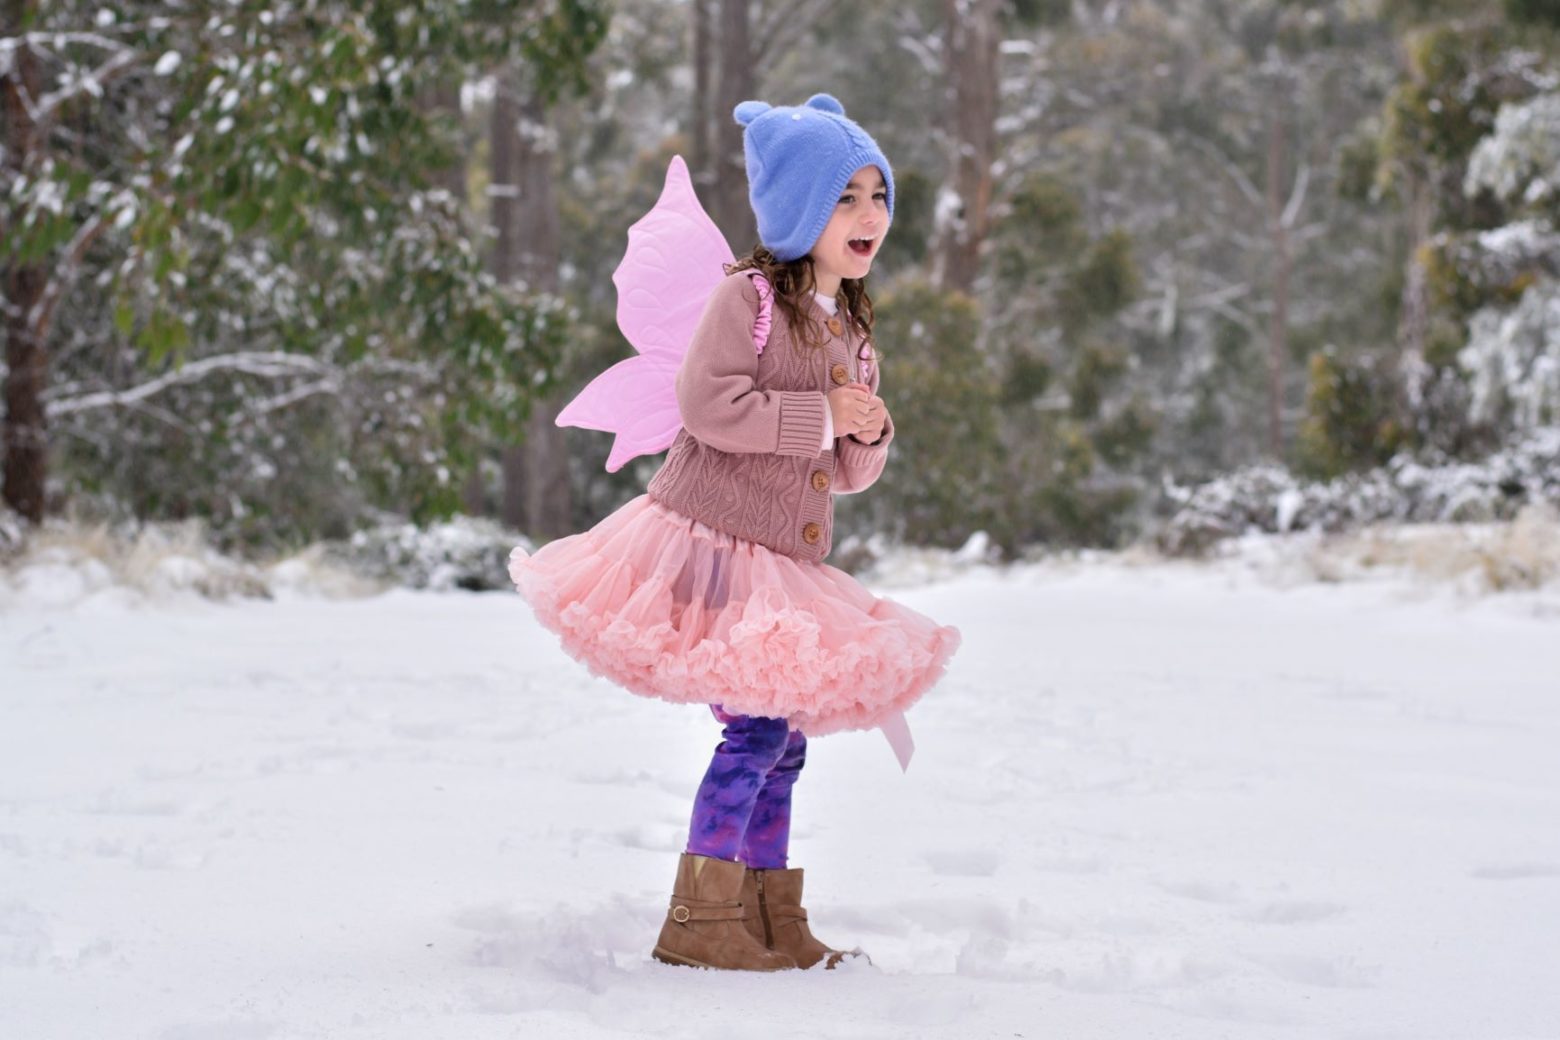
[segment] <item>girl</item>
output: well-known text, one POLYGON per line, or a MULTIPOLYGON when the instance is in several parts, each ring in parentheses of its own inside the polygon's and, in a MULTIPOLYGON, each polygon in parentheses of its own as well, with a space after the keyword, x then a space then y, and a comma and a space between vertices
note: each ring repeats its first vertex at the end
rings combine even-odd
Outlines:
POLYGON ((791 791, 804 764, 808 736, 891 724, 937 680, 958 644, 958 631, 868 592, 850 576, 822 562, 831 547, 832 496, 869 488, 883 470, 895 427, 881 397, 872 334, 874 309, 863 282, 890 226, 895 201, 891 168, 878 147, 833 98, 822 93, 793 108, 746 101, 733 111, 742 127, 750 196, 762 244, 732 266, 711 294, 677 376, 676 397, 683 425, 647 491, 587 532, 552 542, 530 557, 517 548, 509 569, 518 589, 572 655, 637 694, 710 705, 725 730, 695 800, 687 849, 678 863, 670 907, 652 956, 672 964, 764 971, 836 963, 842 955, 811 936, 802 904, 802 870, 787 868, 791 791))

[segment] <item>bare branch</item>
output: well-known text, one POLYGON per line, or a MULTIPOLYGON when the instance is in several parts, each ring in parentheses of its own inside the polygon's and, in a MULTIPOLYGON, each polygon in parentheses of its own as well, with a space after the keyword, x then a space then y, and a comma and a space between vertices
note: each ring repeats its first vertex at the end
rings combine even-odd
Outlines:
POLYGON ((1315 222, 1299 229, 1291 234, 1290 239, 1292 244, 1298 245, 1329 233, 1332 229, 1326 222, 1315 222))
POLYGON ((1292 228, 1299 215, 1299 211, 1305 199, 1310 173, 1310 167, 1308 163, 1303 163, 1300 168, 1290 197, 1283 211, 1281 218, 1281 225, 1286 228, 1292 228))
POLYGON ((1254 205, 1260 207, 1264 204, 1262 195, 1240 168, 1221 151, 1205 140, 1195 135, 1188 135, 1188 139, 1198 148, 1219 164, 1236 184, 1245 198, 1254 205))
POLYGON ((938 76, 942 74, 943 66, 941 55, 935 52, 925 38, 909 34, 902 34, 898 39, 899 46, 917 60, 923 72, 930 76, 938 76))
POLYGON ((63 257, 28 318, 28 322, 39 341, 45 341, 56 306, 66 290, 73 284, 80 271, 82 261, 88 249, 107 226, 101 214, 96 214, 79 228, 66 249, 63 257))
POLYGON ((1250 292, 1250 286, 1245 283, 1233 283, 1191 298, 1186 301, 1186 308, 1205 307, 1215 307, 1222 305, 1246 295, 1250 292))
POLYGON ((940 75, 943 69, 944 46, 940 35, 928 29, 914 5, 898 5, 894 13, 894 31, 898 45, 918 60, 924 72, 932 76, 940 75))
POLYGON ((809 2, 781 3, 775 5, 776 14, 760 26, 755 38, 758 42, 754 52, 756 61, 761 63, 772 53, 785 53, 794 47, 822 18, 834 5, 834 0, 813 0, 809 2))

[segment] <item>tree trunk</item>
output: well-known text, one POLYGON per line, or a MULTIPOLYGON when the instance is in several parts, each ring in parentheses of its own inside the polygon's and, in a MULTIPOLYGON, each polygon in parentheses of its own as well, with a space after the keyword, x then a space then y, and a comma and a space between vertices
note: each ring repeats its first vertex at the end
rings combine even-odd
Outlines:
POLYGON ((713 161, 710 152, 710 133, 712 128, 711 83, 714 62, 711 47, 710 18, 710 0, 691 0, 692 55, 694 78, 690 127, 690 173, 696 188, 708 195, 714 181, 713 161))
MULTIPOLYGON (((4 501, 29 521, 39 522, 45 513, 48 446, 46 419, 42 396, 48 380, 48 354, 40 329, 41 304, 47 284, 45 270, 38 265, 13 262, 0 270, 0 289, 3 293, 4 350, 7 367, 4 389, 3 459, 4 501)), ((22 95, 35 99, 41 96, 41 75, 31 47, 19 44, 13 52, 11 68, 0 80, 0 104, 4 105, 3 146, 8 181, 21 176, 31 167, 38 147, 37 128, 22 95)), ((0 17, 0 37, 17 38, 36 5, 28 0, 5 0, 0 17)), ((9 214, 0 217, 0 236, 6 232, 9 214)))
MULTIPOLYGON (((519 141, 518 128, 521 112, 514 75, 509 69, 496 76, 489 128, 489 205, 494 236, 490 267, 496 281, 507 286, 517 280, 520 266, 517 211, 519 206, 519 141)), ((512 527, 527 529, 524 489, 524 450, 522 446, 510 445, 503 448, 501 454, 502 489, 500 515, 503 522, 512 527)))
POLYGON ((1284 218, 1284 202, 1282 169, 1284 161, 1284 130, 1281 116, 1275 111, 1270 113, 1268 132, 1267 178, 1267 196, 1269 224, 1273 250, 1272 285, 1273 298, 1270 320, 1268 408, 1268 453, 1276 462, 1284 458, 1284 440, 1282 424, 1283 374, 1287 359, 1287 317, 1290 269, 1289 243, 1284 218))
MULTIPOLYGON (((559 287, 558 269, 561 259, 561 235, 554 186, 556 145, 549 127, 546 105, 534 91, 524 99, 518 173, 520 189, 519 234, 522 245, 520 275, 533 292, 557 293, 559 287)), ((525 438, 524 493, 528 533, 547 538, 568 534, 573 523, 568 451, 563 430, 554 422, 564 403, 557 394, 535 402, 525 438)))
MULTIPOLYGON (((491 191, 496 238, 491 270, 501 283, 521 282, 532 292, 557 292, 561 245, 553 177, 554 146, 548 126, 545 104, 535 90, 522 93, 513 79, 502 76, 496 90, 491 125, 491 191)), ((503 485, 502 520, 540 539, 567 534, 573 523, 566 443, 554 420, 561 409, 560 401, 536 400, 521 443, 504 449, 502 460, 503 485)))
POLYGON ((731 114, 737 103, 755 97, 757 80, 756 59, 752 38, 749 0, 720 0, 720 16, 718 53, 719 73, 713 108, 713 131, 711 141, 715 166, 715 189, 711 197, 712 217, 738 256, 744 254, 757 239, 756 223, 748 200, 746 170, 742 147, 742 128, 736 124, 731 114))
POLYGON ((950 155, 950 174, 943 199, 939 199, 935 229, 934 276, 940 287, 972 292, 978 275, 981 247, 988 230, 993 181, 991 169, 995 154, 998 101, 998 63, 1003 0, 944 0, 944 19, 947 42, 947 74, 950 85, 949 107, 946 116, 946 131, 950 155))
MULTIPOLYGON (((469 150, 464 131, 464 120, 461 108, 461 84, 457 81, 445 81, 419 92, 419 106, 423 112, 436 118, 452 119, 458 129, 451 163, 437 172, 434 183, 449 192, 463 223, 470 224, 471 210, 468 194, 469 150)), ((461 492, 462 512, 469 516, 481 516, 487 513, 486 490, 483 479, 480 450, 463 483, 461 492)))
POLYGON ((1427 272, 1419 256, 1422 245, 1429 238, 1433 212, 1432 192, 1428 184, 1416 175, 1410 173, 1407 188, 1408 235, 1398 337, 1401 358, 1406 370, 1413 371, 1422 366, 1428 330, 1428 299, 1427 272))

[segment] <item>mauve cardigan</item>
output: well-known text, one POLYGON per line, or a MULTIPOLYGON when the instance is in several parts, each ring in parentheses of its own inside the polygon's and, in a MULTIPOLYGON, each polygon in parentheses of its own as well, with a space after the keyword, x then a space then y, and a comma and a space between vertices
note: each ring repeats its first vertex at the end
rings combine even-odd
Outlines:
MULTIPOLYGON (((825 347, 816 350, 797 343, 783 309, 772 304, 772 326, 763 354, 756 352, 752 333, 760 302, 750 276, 739 273, 726 277, 713 291, 678 373, 676 388, 683 426, 647 490, 652 500, 719 530, 802 561, 820 562, 832 547, 832 494, 862 491, 880 477, 893 436, 892 420, 886 420, 881 438, 869 445, 843 436, 822 452, 828 392, 840 385, 833 375, 841 365, 848 381, 861 381, 857 356, 863 337, 841 317, 836 334, 827 325, 829 314, 809 300, 810 316, 822 326, 825 347)), ((876 394, 880 379, 877 363, 872 363, 865 381, 876 394)))

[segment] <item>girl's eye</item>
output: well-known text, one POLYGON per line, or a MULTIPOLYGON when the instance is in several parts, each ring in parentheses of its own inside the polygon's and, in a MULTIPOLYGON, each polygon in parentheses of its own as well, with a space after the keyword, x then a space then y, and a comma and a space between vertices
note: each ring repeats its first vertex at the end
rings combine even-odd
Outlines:
POLYGON ((887 195, 886 191, 882 191, 875 194, 873 196, 875 200, 882 200, 886 201, 887 195))
POLYGON ((839 204, 849 204, 855 202, 855 196, 846 194, 840 197, 839 204))

